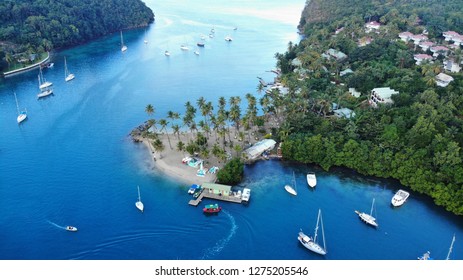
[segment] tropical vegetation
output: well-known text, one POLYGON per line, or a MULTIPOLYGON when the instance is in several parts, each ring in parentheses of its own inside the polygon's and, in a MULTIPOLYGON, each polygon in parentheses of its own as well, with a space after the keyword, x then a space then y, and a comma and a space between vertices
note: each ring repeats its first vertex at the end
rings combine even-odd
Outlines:
MULTIPOLYGON (((307 2, 299 26, 305 37, 298 45, 289 43, 287 52, 276 54, 282 82, 290 89, 287 95, 271 92, 264 95, 271 105, 271 114, 285 116, 277 134, 283 142, 282 149, 284 158, 305 163, 315 163, 327 170, 334 166, 348 167, 362 174, 396 179, 413 190, 431 196, 437 204, 458 215, 463 215, 463 157, 461 149, 463 145, 463 81, 461 73, 452 73, 443 69, 443 62, 450 59, 461 65, 462 57, 461 47, 453 47, 443 39, 443 32, 450 31, 462 32, 463 13, 461 0, 440 1, 396 0, 383 1, 337 0, 313 0, 307 2), (416 34, 425 34, 437 44, 447 45, 451 51, 446 55, 439 54, 433 61, 417 65, 412 55, 424 52, 412 42, 403 42, 397 35, 406 31, 416 34), (392 96, 393 104, 379 105, 376 109, 368 104, 371 89, 388 86, 400 93, 392 96), (436 75, 443 72, 455 78, 447 87, 436 86, 436 75), (329 48, 344 52, 348 56, 343 60, 328 58, 324 55, 329 48), (335 117, 332 110, 338 108, 349 108, 356 114, 349 117, 335 117), (378 32, 366 32, 365 23, 377 20, 382 26, 378 32), (362 94, 357 98, 350 95, 349 88, 356 90, 362 94), (350 68, 354 73, 343 76, 341 71, 350 68), (371 44, 360 44, 366 37, 371 44)), ((432 55, 429 49, 426 53, 432 55)))
POLYGON ((124 29, 146 26, 154 20, 154 13, 140 0, 2 0, 0 4, 0 70, 6 69, 13 60, 29 58, 31 54, 42 53, 54 49, 76 45, 124 29))

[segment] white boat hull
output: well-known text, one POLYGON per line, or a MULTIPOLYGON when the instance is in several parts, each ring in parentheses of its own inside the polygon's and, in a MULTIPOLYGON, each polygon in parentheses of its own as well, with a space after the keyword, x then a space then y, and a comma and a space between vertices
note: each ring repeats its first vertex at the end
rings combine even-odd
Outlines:
POLYGON ((300 232, 298 238, 298 239, 303 246, 309 250, 318 254, 322 255, 326 255, 326 251, 318 244, 314 242, 312 238, 306 235, 302 232, 300 232))
POLYGON ((45 97, 50 95, 54 92, 53 91, 52 89, 49 89, 42 91, 37 95, 39 99, 40 98, 45 97))
POLYGON ((402 205, 405 203, 409 196, 409 193, 405 191, 401 190, 398 190, 391 200, 391 204, 395 207, 397 207, 402 205))
POLYGON ((355 213, 358 214, 359 218, 366 223, 372 226, 377 227, 378 225, 375 218, 372 216, 363 212, 360 212, 356 210, 355 213))
POLYGON ((68 231, 75 232, 77 231, 77 228, 72 226, 66 226, 66 230, 68 231))
POLYGON ((70 75, 66 76, 65 81, 67 82, 72 80, 76 77, 75 76, 74 74, 68 74, 70 75))
POLYGON ((18 114, 17 120, 18 124, 25 120, 27 117, 27 115, 25 114, 20 114, 19 116, 18 114))
POLYGON ((138 209, 143 212, 144 210, 144 206, 142 202, 141 201, 137 201, 135 204, 138 209))
POLYGON ((289 193, 293 195, 297 195, 297 193, 291 186, 287 185, 285 186, 285 190, 289 193))
POLYGON ((310 173, 308 174, 307 175, 307 182, 310 187, 314 188, 316 186, 317 182, 315 174, 311 173, 310 173))
POLYGON ((123 52, 127 51, 127 46, 123 46, 121 49, 122 53, 123 52))

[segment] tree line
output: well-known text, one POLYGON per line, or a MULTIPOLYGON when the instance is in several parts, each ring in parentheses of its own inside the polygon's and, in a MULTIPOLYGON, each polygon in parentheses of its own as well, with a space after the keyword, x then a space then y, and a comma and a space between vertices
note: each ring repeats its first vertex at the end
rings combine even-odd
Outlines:
POLYGON ((277 135, 283 143, 282 150, 284 158, 305 163, 315 163, 327 170, 334 166, 345 166, 366 175, 398 179, 404 185, 415 191, 432 197, 437 204, 458 215, 463 215, 463 157, 461 149, 463 145, 463 83, 462 74, 446 72, 443 68, 443 61, 450 59, 460 63, 463 58, 461 48, 451 48, 447 56, 440 55, 433 61, 416 66, 413 55, 422 51, 411 43, 402 42, 398 37, 399 32, 409 31, 417 35, 427 31, 429 38, 440 44, 446 44, 442 36, 443 31, 452 30, 462 33, 463 12, 460 8, 463 1, 449 0, 443 5, 441 1, 395 0, 388 1, 332 0, 312 0, 307 2, 299 26, 305 37, 299 44, 290 43, 286 52, 276 54, 277 64, 281 71, 281 80, 290 89, 287 94, 271 91, 262 96, 268 104, 267 112, 281 121, 277 135), (400 93, 391 97, 395 103, 374 108, 368 105, 370 90, 378 87, 390 87, 400 93), (328 59, 322 55, 329 47, 347 53, 347 58, 343 60, 328 59), (455 80, 446 87, 436 86, 436 74, 445 72, 455 80), (378 20, 383 26, 378 33, 366 33, 364 26, 369 20, 378 20), (335 107, 352 109, 355 115, 349 118, 339 118, 332 115, 335 107), (371 45, 359 46, 359 41, 367 36, 372 39, 371 45), (347 91, 353 87, 362 94, 356 99, 347 91), (340 71, 348 68, 353 69, 353 74, 341 76, 340 71), (296 57, 301 64, 293 64, 296 57), (334 31, 341 28, 341 32, 336 35, 334 31))
POLYGON ((145 26, 154 21, 154 13, 140 0, 5 0, 0 2, 0 58, 1 64, 0 69, 4 69, 7 63, 5 57, 24 52, 29 54, 40 53, 54 49, 80 44, 123 29, 145 26))

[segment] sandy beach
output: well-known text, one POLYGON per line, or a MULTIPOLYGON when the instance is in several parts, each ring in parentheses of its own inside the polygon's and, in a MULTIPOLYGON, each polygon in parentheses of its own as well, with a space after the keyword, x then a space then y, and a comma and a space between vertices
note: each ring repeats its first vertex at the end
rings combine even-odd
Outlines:
MULTIPOLYGON (((173 134, 159 133, 156 135, 162 142, 164 146, 163 152, 156 151, 152 144, 153 140, 147 137, 143 137, 139 130, 134 133, 132 131, 132 137, 135 142, 142 142, 147 148, 147 152, 149 152, 153 161, 155 168, 174 179, 187 184, 201 184, 205 182, 215 182, 217 178, 216 174, 206 173, 204 177, 197 176, 197 172, 200 166, 193 167, 181 162, 185 158, 191 155, 186 151, 178 151, 177 146, 178 142, 181 141, 186 144, 190 140, 195 138, 196 133, 187 132, 185 131, 181 132, 179 136, 173 134)), ((226 142, 231 140, 232 144, 228 143, 225 147, 225 152, 230 156, 237 156, 237 151, 229 147, 231 146, 240 145, 243 150, 251 144, 258 142, 262 137, 257 138, 246 133, 244 139, 239 139, 234 127, 230 127, 230 139, 226 135, 226 142)), ((224 166, 224 161, 209 153, 207 158, 197 157, 203 160, 203 168, 207 170, 214 166, 220 168, 224 166)), ((223 148, 223 138, 216 136, 213 131, 208 138, 208 146, 210 152, 215 144, 223 148)))

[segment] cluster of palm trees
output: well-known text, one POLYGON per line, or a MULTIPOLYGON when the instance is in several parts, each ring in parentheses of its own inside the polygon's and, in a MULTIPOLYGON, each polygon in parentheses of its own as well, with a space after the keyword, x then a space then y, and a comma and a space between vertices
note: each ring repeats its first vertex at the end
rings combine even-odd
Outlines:
MULTIPOLYGON (((217 110, 214 110, 214 106, 212 102, 207 100, 203 97, 198 98, 194 105, 189 101, 184 104, 185 110, 183 114, 169 110, 165 118, 157 119, 151 118, 155 113, 155 108, 151 103, 145 107, 145 111, 150 118, 147 123, 151 129, 143 132, 142 136, 151 140, 152 146, 154 150, 160 153, 165 150, 165 146, 159 135, 166 135, 169 147, 172 151, 174 149, 171 137, 176 137, 176 143, 175 147, 177 151, 181 152, 185 151, 192 155, 198 154, 207 159, 212 153, 218 160, 223 162, 232 157, 232 152, 234 152, 235 156, 240 157, 243 149, 254 141, 258 139, 257 134, 259 131, 264 133, 264 126, 263 117, 258 117, 257 98, 249 93, 245 95, 247 103, 247 108, 243 111, 241 107, 241 97, 237 96, 231 96, 228 100, 224 97, 219 97, 217 104, 217 110)), ((268 106, 264 106, 266 111, 268 106)))

